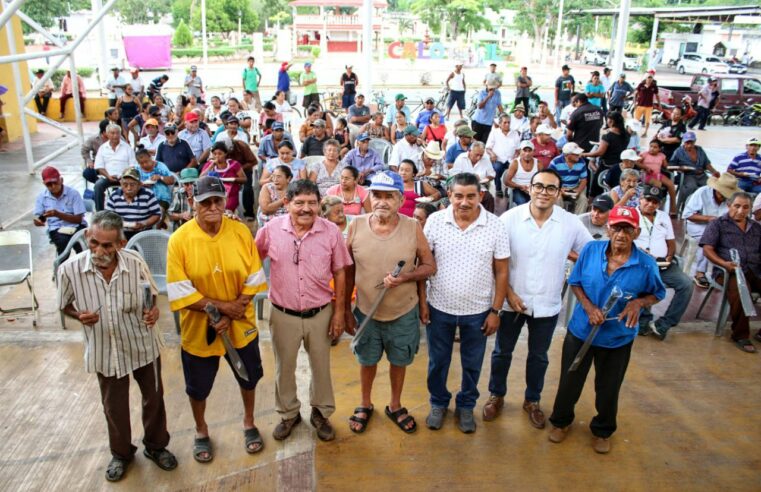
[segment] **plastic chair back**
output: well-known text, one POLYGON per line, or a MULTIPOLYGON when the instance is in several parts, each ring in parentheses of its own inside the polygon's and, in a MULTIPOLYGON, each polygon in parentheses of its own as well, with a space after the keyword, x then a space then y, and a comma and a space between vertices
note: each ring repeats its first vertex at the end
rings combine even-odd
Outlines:
POLYGON ((126 248, 134 250, 141 255, 146 262, 157 286, 160 294, 167 295, 167 289, 166 275, 167 263, 166 259, 168 242, 170 235, 168 232, 156 230, 143 231, 132 237, 127 244, 126 248))

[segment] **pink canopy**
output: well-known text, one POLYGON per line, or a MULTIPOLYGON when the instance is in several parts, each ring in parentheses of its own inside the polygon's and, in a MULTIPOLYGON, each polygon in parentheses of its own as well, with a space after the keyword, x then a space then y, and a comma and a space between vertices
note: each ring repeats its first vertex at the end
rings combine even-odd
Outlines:
POLYGON ((139 36, 129 35, 124 35, 123 40, 126 54, 129 66, 144 69, 171 68, 171 35, 167 34, 165 35, 143 35, 139 36))

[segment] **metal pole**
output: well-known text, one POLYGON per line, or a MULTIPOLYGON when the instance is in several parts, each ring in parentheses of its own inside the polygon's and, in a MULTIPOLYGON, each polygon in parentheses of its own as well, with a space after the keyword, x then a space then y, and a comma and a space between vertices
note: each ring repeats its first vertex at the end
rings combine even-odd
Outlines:
POLYGON ((202 42, 203 60, 203 64, 205 70, 208 64, 208 42, 207 38, 206 7, 206 0, 201 0, 201 12, 202 34, 202 42))
POLYGON ((555 58, 558 65, 560 65, 562 60, 561 53, 562 30, 563 16, 564 4, 564 0, 560 0, 560 3, 558 13, 558 19, 556 31, 555 44, 555 58))
MULTIPOLYGON (((26 115, 24 113, 23 87, 20 68, 17 61, 12 64, 13 77, 15 88, 15 94, 17 101, 20 121, 21 123, 29 174, 34 174, 34 159, 32 151, 32 143, 26 115)), ((8 20, 10 15, 4 18, 1 17, 3 22, 7 22, 5 29, 7 37, 9 53, 16 54, 16 47, 14 30, 12 24, 8 20)), ((22 2, 17 2, 20 4, 13 9, 16 11, 22 2)))
POLYGON ((21 7, 25 0, 16 0, 8 4, 4 5, 4 9, 2 13, 0 13, 0 26, 4 26, 15 12, 21 7))
MULTIPOLYGON (((60 39, 53 36, 43 27, 35 21, 29 17, 21 11, 17 11, 16 14, 21 20, 27 24, 41 35, 48 41, 55 46, 59 48, 65 47, 63 43, 61 43, 60 39)), ((7 9, 9 4, 7 2, 3 2, 4 9, 7 9)))
MULTIPOLYGON (((611 22, 611 36, 609 48, 609 56, 612 58, 615 47, 615 42, 617 35, 617 22, 619 18, 618 14, 613 14, 611 22)), ((607 65, 613 60, 610 58, 604 63, 607 65)))
POLYGON ((631 0, 621 0, 619 15, 619 20, 616 38, 616 46, 612 66, 613 73, 616 74, 623 72, 623 64, 627 33, 627 27, 629 19, 629 13, 631 4, 631 0))
POLYGON ((372 45, 372 31, 373 9, 372 0, 363 0, 363 8, 364 12, 363 25, 363 55, 364 59, 363 92, 368 98, 372 97, 372 68, 373 64, 372 45))
POLYGON ((649 51, 649 55, 651 58, 656 47, 658 30, 659 28, 659 17, 655 16, 654 19, 651 36, 649 51))
POLYGON ((77 128, 78 138, 80 145, 84 143, 83 139, 82 114, 81 98, 79 88, 79 77, 76 71, 76 66, 73 51, 69 58, 70 64, 70 69, 72 76, 72 92, 74 105, 75 119, 77 128))

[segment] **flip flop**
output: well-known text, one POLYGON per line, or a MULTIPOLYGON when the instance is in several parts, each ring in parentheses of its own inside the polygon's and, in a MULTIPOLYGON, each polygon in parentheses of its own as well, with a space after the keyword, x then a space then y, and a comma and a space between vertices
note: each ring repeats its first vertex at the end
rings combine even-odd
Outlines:
POLYGON ((415 421, 413 417, 409 414, 406 408, 402 407, 396 411, 392 412, 387 405, 385 408, 385 413, 389 419, 390 419, 404 432, 409 434, 413 433, 417 430, 417 426, 415 421), (400 421, 397 418, 402 415, 407 415, 407 417, 400 421), (406 427, 409 422, 412 422, 412 427, 408 428, 406 427))
POLYGON ((150 450, 145 447, 143 455, 152 461, 160 468, 165 471, 169 471, 175 469, 178 464, 175 456, 165 448, 154 450, 150 450))
POLYGON ((735 341, 735 345, 741 350, 746 353, 756 353, 756 348, 749 339, 741 339, 735 341))
POLYGON ((374 407, 357 407, 354 411, 354 415, 350 416, 349 419, 351 421, 361 425, 363 427, 356 429, 350 426, 351 431, 358 434, 363 433, 366 429, 369 421, 372 416, 374 411, 374 407), (366 413, 366 418, 357 417, 357 413, 366 413))
POLYGON ((255 426, 254 428, 244 430, 245 446, 247 453, 251 454, 255 454, 263 450, 264 446, 263 440, 258 430, 255 426), (252 450, 250 447, 253 444, 259 444, 259 447, 252 450))
POLYGON ((193 456, 196 461, 200 463, 207 463, 213 461, 213 455, 211 442, 209 437, 205 437, 201 438, 195 438, 194 441, 193 452, 193 456), (200 455, 204 452, 208 454, 208 458, 204 458, 200 455))
POLYGON ((113 482, 118 481, 122 479, 131 460, 125 460, 113 456, 107 467, 105 476, 108 481, 113 482))

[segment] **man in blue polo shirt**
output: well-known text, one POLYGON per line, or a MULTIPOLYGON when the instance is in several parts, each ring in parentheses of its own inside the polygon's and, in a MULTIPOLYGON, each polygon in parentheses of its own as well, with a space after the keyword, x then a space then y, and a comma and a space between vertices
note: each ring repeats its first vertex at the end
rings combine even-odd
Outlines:
POLYGON ((746 152, 735 156, 728 167, 727 172, 737 177, 739 187, 743 190, 747 192, 757 193, 761 192, 761 157, 757 154, 761 145, 761 140, 755 137, 746 140, 746 152))
POLYGON ((455 133, 457 140, 453 145, 448 146, 445 155, 445 162, 447 169, 452 167, 455 161, 459 155, 468 151, 472 142, 475 132, 465 125, 458 127, 455 133))
POLYGON ((389 105, 386 111, 385 120, 386 125, 390 126, 396 122, 396 114, 400 111, 405 114, 408 124, 411 120, 411 114, 410 110, 406 105, 406 97, 400 93, 395 95, 395 101, 394 105, 389 105))
POLYGON ((587 205, 586 190, 588 174, 585 160, 579 156, 585 151, 580 146, 573 142, 569 142, 564 145, 562 149, 562 155, 558 156, 551 161, 548 169, 553 169, 561 176, 562 184, 562 197, 566 208, 578 215, 586 212, 587 205))
POLYGON ((292 136, 284 130, 284 126, 282 122, 274 122, 271 127, 272 133, 263 137, 258 148, 258 156, 261 162, 265 162, 270 159, 278 157, 278 146, 284 141, 289 141, 294 148, 295 146, 292 136))
POLYGON ((562 351, 560 380, 550 421, 552 426, 549 436, 550 442, 559 443, 564 440, 574 419, 574 408, 581 394, 591 365, 595 365, 595 403, 597 414, 590 422, 593 438, 593 450, 602 454, 610 452, 610 437, 617 429, 618 396, 628 364, 634 338, 636 338, 640 312, 665 298, 666 290, 660 278, 655 259, 633 245, 639 231, 640 216, 635 208, 618 206, 611 210, 608 220, 609 241, 591 241, 583 248, 568 282, 578 300, 569 324, 562 351), (594 325, 602 325, 576 371, 568 370, 594 325), (624 294, 607 314, 602 309, 615 286, 624 294))
POLYGON ((471 124, 477 140, 485 143, 491 131, 497 112, 502 113, 503 109, 501 102, 501 93, 498 88, 498 83, 492 80, 487 82, 486 88, 481 90, 478 96, 477 108, 472 120, 471 124))
POLYGON ((124 231, 126 240, 144 230, 150 229, 160 220, 162 212, 158 201, 152 191, 141 185, 140 174, 136 168, 130 168, 121 175, 120 188, 113 193, 107 200, 105 209, 116 212, 124 220, 124 231))
POLYGON ((177 134, 177 129, 175 125, 166 125, 164 132, 167 140, 158 145, 155 158, 156 161, 162 162, 174 173, 178 173, 183 169, 190 167, 198 167, 198 162, 188 142, 180 139, 177 134))
POLYGON ((74 234, 87 225, 84 216, 86 212, 85 204, 79 192, 63 184, 63 179, 58 170, 50 166, 46 166, 41 173, 42 180, 47 188, 36 199, 33 213, 35 225, 40 227, 46 225, 50 242, 54 244, 59 255, 63 252, 74 234))
POLYGON ((438 113, 440 116, 440 124, 445 125, 445 119, 443 113, 434 107, 435 102, 432 97, 427 97, 424 102, 424 108, 419 112, 414 125, 418 128, 418 131, 423 132, 425 128, 430 122, 431 118, 434 113, 438 113))

